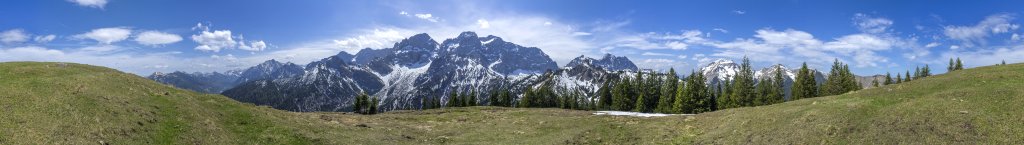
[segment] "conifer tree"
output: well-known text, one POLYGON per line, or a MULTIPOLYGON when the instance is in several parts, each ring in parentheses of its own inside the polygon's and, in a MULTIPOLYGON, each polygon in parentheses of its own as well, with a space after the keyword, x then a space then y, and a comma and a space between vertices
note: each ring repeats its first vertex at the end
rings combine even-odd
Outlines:
POLYGON ((899 73, 897 73, 896 82, 896 84, 902 83, 903 82, 903 78, 902 80, 901 77, 899 73))
POLYGON ((963 65, 962 62, 958 56, 956 59, 956 62, 954 70, 961 70, 963 69, 963 65))
POLYGON ((1006 65, 1006 61, 1004 60, 1003 59, 1001 65, 1006 65))
POLYGON ((947 68, 947 72, 951 72, 954 71, 955 67, 955 64, 953 58, 950 58, 949 60, 949 64, 947 68))
POLYGON ((872 79, 872 86, 875 87, 879 87, 879 83, 877 79, 872 79))
POLYGON ((613 87, 612 91, 613 97, 612 106, 614 110, 626 111, 631 110, 635 104, 631 99, 633 94, 631 92, 632 88, 630 79, 625 78, 613 87))
POLYGON ((919 79, 922 75, 923 76, 921 73, 921 69, 919 66, 915 68, 915 70, 913 78, 915 80, 919 79))
POLYGON ((365 93, 360 93, 355 99, 353 107, 353 112, 361 114, 363 114, 365 110, 364 109, 369 104, 363 104, 368 101, 366 101, 367 97, 365 93))
POLYGON ((647 102, 643 99, 645 98, 644 94, 646 93, 640 93, 640 94, 637 98, 637 100, 635 106, 634 106, 632 111, 637 112, 647 112, 645 109, 647 105, 644 103, 647 102))
POLYGON ((695 85, 692 80, 697 78, 696 77, 700 74, 694 71, 691 71, 691 74, 687 77, 686 81, 687 82, 682 85, 676 86, 678 87, 676 91, 676 97, 674 100, 673 104, 672 113, 687 113, 688 109, 691 105, 688 101, 694 96, 690 96, 689 89, 693 85, 695 85))
POLYGON ((476 90, 471 90, 470 95, 468 97, 467 101, 465 103, 466 105, 464 106, 476 106, 477 104, 477 95, 475 91, 476 90))
POLYGON ((533 88, 531 87, 527 87, 523 94, 523 95, 519 101, 518 106, 522 108, 532 107, 531 106, 532 100, 534 96, 533 95, 533 88))
POLYGON ((927 63, 923 68, 921 73, 922 77, 926 77, 931 76, 930 69, 929 65, 927 63))
POLYGON ((770 102, 771 104, 784 102, 786 100, 784 100, 786 95, 784 86, 785 80, 783 77, 783 72, 781 69, 777 69, 775 73, 773 80, 775 80, 772 89, 773 92, 771 97, 769 98, 773 101, 770 102))
POLYGON ((904 82, 908 82, 912 80, 910 75, 909 70, 908 70, 905 75, 904 78, 904 82))
POLYGON ((771 90, 772 90, 771 86, 774 84, 771 79, 767 78, 760 78, 758 82, 755 86, 755 90, 756 94, 754 99, 750 105, 751 106, 757 106, 764 105, 768 104, 769 100, 768 96, 772 93, 771 90))
POLYGON ((817 83, 815 79, 815 75, 813 71, 808 68, 806 62, 804 62, 798 72, 797 77, 793 85, 792 90, 792 100, 798 99, 807 98, 817 97, 818 95, 817 83))
POLYGON ((461 103, 459 100, 459 96, 456 90, 452 90, 450 93, 449 97, 449 101, 447 102, 446 107, 458 107, 461 103))
POLYGON ((678 85, 679 80, 676 73, 672 67, 670 69, 663 84, 662 83, 661 94, 658 99, 658 103, 656 109, 655 107, 655 112, 664 113, 671 113, 672 106, 674 102, 677 91, 678 85))
POLYGON ((602 87, 598 90, 599 94, 598 104, 599 108, 604 109, 610 109, 612 105, 613 100, 612 97, 612 89, 610 85, 611 81, 612 82, 609 78, 602 83, 602 87))
POLYGON ((740 66, 740 72, 738 72, 732 81, 733 81, 731 89, 732 93, 730 98, 730 104, 726 104, 725 108, 732 108, 736 107, 749 106, 753 104, 755 93, 753 73, 751 65, 749 59, 746 57, 744 57, 740 66))
POLYGON ((368 112, 367 114, 376 114, 378 111, 377 105, 378 107, 380 100, 378 97, 374 96, 369 103, 368 112))

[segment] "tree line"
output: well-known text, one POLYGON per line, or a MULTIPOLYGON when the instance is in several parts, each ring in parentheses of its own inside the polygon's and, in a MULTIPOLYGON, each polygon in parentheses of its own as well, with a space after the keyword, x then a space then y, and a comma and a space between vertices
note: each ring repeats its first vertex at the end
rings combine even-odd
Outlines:
MULTIPOLYGON (((786 76, 780 68, 765 77, 755 78, 749 59, 744 57, 741 63, 739 72, 716 85, 708 85, 703 72, 691 71, 688 77, 680 79, 673 67, 667 73, 637 72, 633 74, 623 73, 623 75, 633 75, 633 77, 606 77, 597 92, 593 92, 592 97, 564 88, 553 87, 552 81, 546 81, 535 86, 526 87, 518 99, 509 89, 502 88, 490 90, 487 96, 478 96, 476 92, 462 93, 452 90, 442 106, 442 99, 438 97, 425 97, 420 99, 421 109, 430 109, 448 107, 462 107, 483 105, 507 107, 536 108, 557 108, 587 110, 610 110, 665 113, 699 113, 731 108, 767 105, 800 99, 843 94, 849 92, 863 89, 847 65, 837 59, 833 62, 830 73, 819 83, 816 71, 809 68, 805 61, 797 72, 789 93, 785 89, 786 76), (484 98, 488 101, 479 101, 478 98, 484 98)), ((895 78, 891 78, 891 73, 887 73, 883 82, 873 79, 872 85, 876 86, 902 83, 931 76, 930 66, 926 65, 922 67, 917 67, 912 76, 909 70, 903 75, 897 72, 895 78)), ((370 114, 376 113, 376 105, 379 100, 375 97, 370 98, 364 94, 357 97, 356 108, 367 108, 357 109, 357 113, 370 114)), ((951 57, 948 71, 963 70, 962 63, 958 57, 954 62, 951 57)), ((552 78, 552 74, 548 73, 543 77, 552 78)))

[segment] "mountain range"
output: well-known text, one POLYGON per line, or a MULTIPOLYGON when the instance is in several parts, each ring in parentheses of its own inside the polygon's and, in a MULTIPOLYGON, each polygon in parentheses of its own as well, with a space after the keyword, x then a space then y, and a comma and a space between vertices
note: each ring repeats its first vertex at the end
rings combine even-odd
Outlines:
MULTIPOLYGON (((514 94, 520 94, 528 87, 555 87, 559 94, 581 94, 592 100, 603 82, 614 79, 631 78, 637 73, 656 73, 642 71, 627 57, 606 54, 601 58, 596 59, 581 55, 560 68, 540 48, 521 46, 492 35, 480 37, 474 32, 463 32, 458 37, 438 41, 425 34, 418 34, 397 42, 391 48, 375 49, 367 48, 361 50, 354 55, 344 52, 304 65, 270 60, 246 69, 222 72, 198 73, 173 72, 169 73, 154 73, 146 78, 177 87, 207 93, 219 93, 237 100, 286 110, 303 112, 316 111, 351 111, 355 95, 364 94, 380 97, 381 101, 379 108, 383 110, 414 109, 422 107, 423 101, 429 98, 438 98, 445 103, 452 92, 477 94, 478 100, 485 103, 489 94, 498 90, 507 90, 514 94)), ((718 59, 696 70, 705 75, 709 86, 721 85, 721 82, 729 80, 739 72, 739 64, 727 59, 718 59)), ((796 75, 794 70, 779 64, 755 70, 755 78, 768 77, 777 70, 783 72, 785 77, 785 90, 789 92, 796 75)), ((815 70, 816 82, 823 83, 825 76, 822 72, 815 70)))

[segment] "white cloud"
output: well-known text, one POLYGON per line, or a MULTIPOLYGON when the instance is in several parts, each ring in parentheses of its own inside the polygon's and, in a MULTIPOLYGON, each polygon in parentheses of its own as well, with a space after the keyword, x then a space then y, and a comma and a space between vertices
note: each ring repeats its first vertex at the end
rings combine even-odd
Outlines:
POLYGON ((889 41, 872 35, 864 34, 855 34, 851 35, 847 35, 839 38, 834 41, 829 42, 824 44, 823 48, 834 51, 842 53, 848 53, 860 51, 864 51, 887 50, 891 48, 893 44, 889 41))
POLYGON ((199 44, 194 49, 202 51, 214 52, 218 52, 223 49, 233 49, 235 48, 250 51, 263 51, 267 46, 266 42, 259 40, 246 42, 244 38, 239 33, 239 36, 234 36, 231 30, 218 30, 210 31, 209 25, 206 25, 199 23, 191 29, 196 30, 201 30, 198 34, 192 35, 190 39, 199 44), (234 39, 238 37, 238 40, 234 39))
POLYGON ((54 35, 50 34, 52 35, 48 35, 36 36, 34 37, 34 41, 38 43, 46 43, 54 40, 55 38, 56 40, 56 35, 54 35))
POLYGON ((933 42, 928 44, 924 47, 929 48, 931 48, 936 47, 942 44, 939 43, 937 42, 933 42))
POLYGON ((218 30, 214 31, 203 31, 196 35, 191 36, 192 40, 199 44, 199 46, 195 47, 196 50, 217 52, 223 49, 235 47, 237 43, 232 37, 232 32, 229 30, 218 30))
POLYGON ((131 33, 131 29, 120 27, 110 27, 108 28, 104 28, 94 29, 89 32, 72 36, 73 38, 80 39, 89 39, 94 40, 101 44, 109 44, 127 39, 131 33))
POLYGON ((853 20, 854 24, 857 28, 863 32, 868 33, 882 33, 886 32, 891 25, 893 25, 893 21, 885 18, 876 17, 872 17, 868 15, 860 13, 854 14, 853 20))
POLYGON ((976 25, 970 26, 948 26, 944 27, 944 34, 951 39, 959 40, 964 43, 965 46, 972 47, 976 44, 980 44, 983 45, 987 43, 986 38, 993 34, 1007 33, 1020 27, 1020 25, 1009 22, 1016 18, 1010 14, 995 14, 987 17, 976 25))
POLYGON ((725 29, 719 28, 715 28, 712 30, 717 31, 718 31, 722 33, 728 33, 729 31, 725 29))
POLYGON ((1011 37, 1011 41, 1017 41, 1021 40, 1021 36, 1020 35, 1015 33, 1015 35, 1014 33, 1011 37))
POLYGON ((687 57, 687 55, 683 54, 682 55, 678 55, 677 58, 682 59, 686 59, 687 57))
POLYGON ((25 33, 24 30, 20 29, 11 29, 13 30, 9 30, 1 32, 0 33, 0 42, 7 43, 19 43, 27 41, 29 39, 30 35, 25 33))
POLYGON ((175 43, 181 41, 183 38, 180 36, 173 34, 156 31, 146 31, 136 35, 134 41, 135 41, 140 44, 153 46, 157 45, 161 45, 175 43))
POLYGON ((402 11, 398 14, 403 15, 409 15, 406 11, 402 11))
POLYGON ((382 49, 383 48, 392 46, 396 42, 415 34, 408 30, 392 28, 383 28, 381 29, 375 29, 367 31, 363 31, 356 35, 341 39, 331 40, 331 43, 327 43, 317 42, 320 44, 312 44, 309 46, 302 46, 299 48, 310 49, 323 49, 322 47, 318 48, 317 47, 326 45, 327 50, 338 50, 345 51, 351 54, 355 54, 360 50, 364 48, 382 49))
POLYGON ((67 0, 81 6, 98 8, 103 9, 107 3, 107 0, 67 0))
POLYGON ((432 14, 427 13, 425 14, 414 14, 415 17, 426 20, 432 22, 438 22, 438 18, 433 16, 432 14))
POLYGON ((663 53, 651 52, 645 52, 640 55, 649 56, 672 56, 672 54, 663 53))
POLYGON ((477 20, 477 24, 478 24, 480 28, 487 29, 485 28, 490 28, 490 24, 487 20, 483 19, 479 19, 477 20))
POLYGON ((251 51, 260 51, 264 50, 267 46, 267 45, 264 41, 260 40, 258 41, 254 41, 250 42, 247 46, 245 43, 239 42, 240 46, 239 45, 239 49, 251 51))
POLYGON ((960 46, 956 45, 952 45, 949 47, 951 50, 955 50, 960 48, 960 46))
POLYGON ((706 39, 702 37, 703 32, 696 30, 689 30, 679 34, 666 33, 662 34, 650 32, 651 33, 644 33, 632 35, 622 36, 609 41, 605 43, 616 48, 628 48, 644 50, 666 49, 681 50, 688 49, 691 43, 696 44, 705 43, 706 39))
POLYGON ((737 14, 742 15, 746 13, 745 11, 738 10, 734 10, 733 13, 737 14))

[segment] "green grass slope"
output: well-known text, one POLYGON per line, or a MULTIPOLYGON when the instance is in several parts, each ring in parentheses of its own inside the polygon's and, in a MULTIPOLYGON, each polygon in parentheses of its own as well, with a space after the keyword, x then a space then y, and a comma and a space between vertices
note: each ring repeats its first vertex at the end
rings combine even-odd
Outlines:
POLYGON ((390 112, 371 116, 340 113, 294 113, 240 103, 220 95, 195 93, 160 84, 141 77, 107 68, 70 63, 66 64, 35 62, 7 62, 0 65, 0 144, 95 144, 99 143, 118 144, 562 144, 573 143, 596 144, 660 144, 674 142, 687 142, 687 129, 682 117, 648 118, 595 116, 586 111, 551 109, 526 109, 483 107, 390 112))
POLYGON ((861 144, 1024 144, 1024 64, 975 68, 931 77, 901 84, 863 90, 842 95, 798 100, 774 105, 723 110, 691 116, 656 117, 652 118, 591 115, 588 111, 486 107, 475 107, 391 112, 374 115, 358 115, 342 113, 295 113, 241 103, 220 95, 195 93, 160 84, 144 78, 107 68, 84 65, 32 62, 7 62, 0 65, 0 144, 338 144, 861 144))
POLYGON ((798 100, 776 105, 731 109, 697 115, 694 126, 700 126, 700 135, 695 138, 697 144, 743 144, 752 143, 775 144, 874 144, 878 143, 891 144, 1024 144, 1024 64, 1014 64, 1005 66, 991 66, 976 68, 928 77, 920 80, 858 91, 841 95, 798 100))

